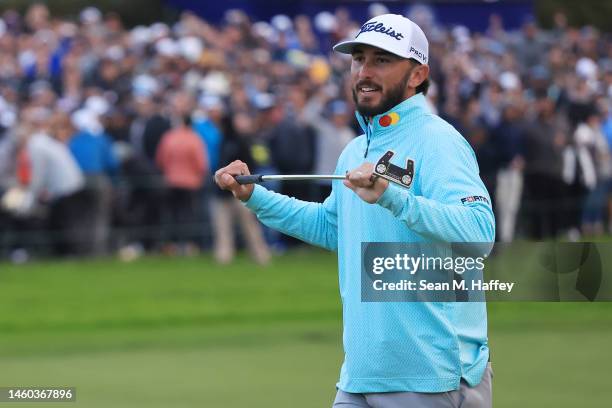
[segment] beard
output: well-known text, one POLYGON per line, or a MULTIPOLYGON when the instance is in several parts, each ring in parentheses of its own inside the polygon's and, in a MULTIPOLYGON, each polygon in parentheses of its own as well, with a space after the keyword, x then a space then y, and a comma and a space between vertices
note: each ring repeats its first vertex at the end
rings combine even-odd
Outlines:
POLYGON ((368 83, 368 81, 362 81, 358 83, 353 87, 352 92, 353 99, 357 110, 361 115, 368 117, 372 117, 386 112, 403 101, 406 86, 412 71, 409 71, 400 81, 397 85, 391 88, 383 93, 380 101, 377 105, 373 106, 361 104, 358 101, 357 92, 357 88, 368 83))

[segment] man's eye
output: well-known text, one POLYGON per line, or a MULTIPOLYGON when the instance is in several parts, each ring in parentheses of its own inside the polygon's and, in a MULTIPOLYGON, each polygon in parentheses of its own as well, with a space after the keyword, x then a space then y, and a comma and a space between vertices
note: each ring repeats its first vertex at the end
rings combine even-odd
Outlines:
POLYGON ((381 58, 377 58, 377 62, 380 63, 387 63, 391 61, 387 58, 385 58, 379 57, 381 58))
POLYGON ((353 56, 353 61, 360 62, 363 60, 363 56, 353 56))

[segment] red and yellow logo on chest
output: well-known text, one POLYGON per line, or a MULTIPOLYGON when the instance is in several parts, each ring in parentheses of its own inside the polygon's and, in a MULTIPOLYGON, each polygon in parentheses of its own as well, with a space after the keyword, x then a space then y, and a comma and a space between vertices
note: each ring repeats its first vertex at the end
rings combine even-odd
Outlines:
POLYGON ((391 112, 391 113, 384 115, 383 116, 379 118, 379 125, 383 127, 387 127, 393 125, 394 125, 398 122, 400 118, 399 114, 395 112, 391 112))

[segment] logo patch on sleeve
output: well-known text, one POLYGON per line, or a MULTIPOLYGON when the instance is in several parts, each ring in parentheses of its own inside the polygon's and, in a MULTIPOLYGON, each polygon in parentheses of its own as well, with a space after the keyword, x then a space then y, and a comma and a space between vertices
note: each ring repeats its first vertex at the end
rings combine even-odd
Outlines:
POLYGON ((462 204, 468 203, 479 202, 484 202, 488 204, 490 204, 488 199, 486 197, 480 196, 467 196, 469 197, 462 198, 461 201, 462 204))

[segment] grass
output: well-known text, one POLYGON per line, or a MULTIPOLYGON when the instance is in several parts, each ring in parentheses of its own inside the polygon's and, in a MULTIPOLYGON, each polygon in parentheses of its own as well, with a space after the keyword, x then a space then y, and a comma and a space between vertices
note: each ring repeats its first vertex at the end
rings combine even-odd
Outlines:
MULTIPOLYGON (((338 294, 335 255, 317 251, 298 251, 276 258, 270 267, 256 267, 245 257, 228 266, 216 266, 209 257, 178 259, 148 257, 128 264, 112 260, 50 261, 18 266, 0 264, 0 386, 77 386, 77 403, 52 405, 72 407, 330 407, 341 360, 341 308, 338 294)), ((585 407, 607 406, 612 396, 608 372, 612 364, 612 303, 489 303, 490 339, 494 369, 494 407, 534 406, 585 407)), ((41 405, 20 403, 20 407, 41 405)))

